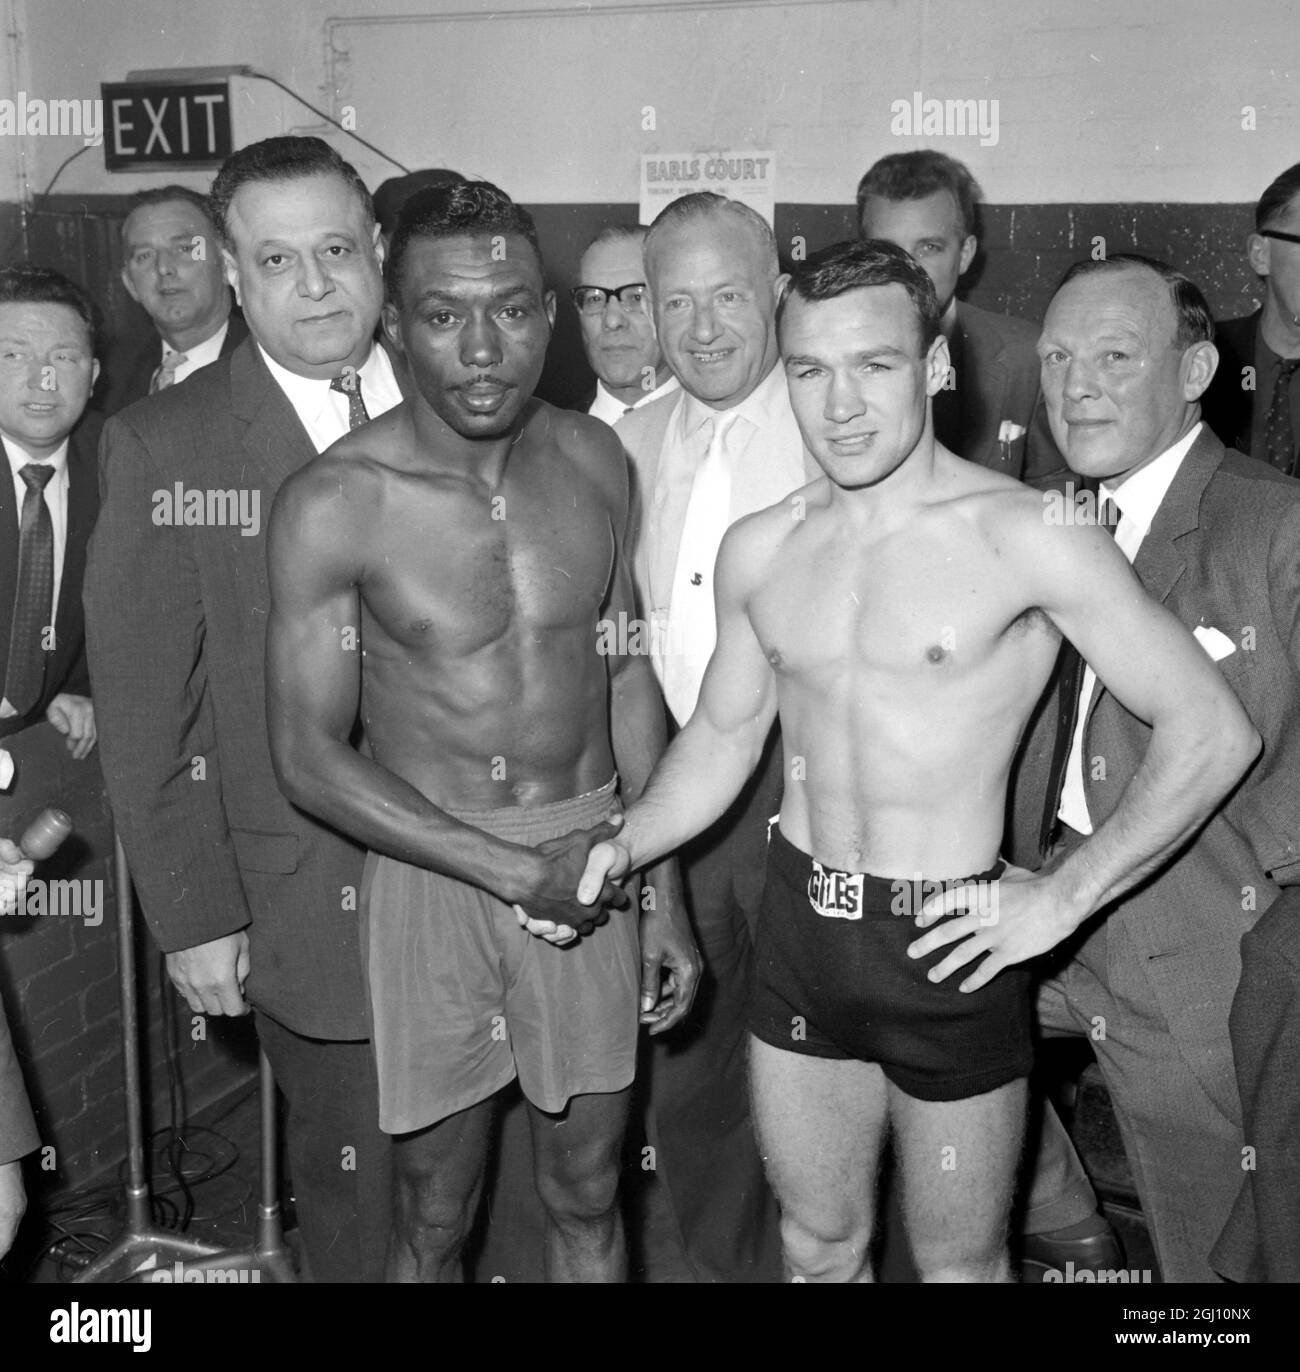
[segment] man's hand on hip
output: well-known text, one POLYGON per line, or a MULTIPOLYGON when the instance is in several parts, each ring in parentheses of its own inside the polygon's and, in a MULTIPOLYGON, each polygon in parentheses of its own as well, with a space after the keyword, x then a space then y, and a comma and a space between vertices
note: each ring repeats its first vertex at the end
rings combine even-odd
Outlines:
POLYGON ((250 970, 249 942, 247 929, 211 941, 166 955, 166 967, 173 984, 195 1012, 211 1015, 243 1015, 250 1009, 242 993, 250 970))

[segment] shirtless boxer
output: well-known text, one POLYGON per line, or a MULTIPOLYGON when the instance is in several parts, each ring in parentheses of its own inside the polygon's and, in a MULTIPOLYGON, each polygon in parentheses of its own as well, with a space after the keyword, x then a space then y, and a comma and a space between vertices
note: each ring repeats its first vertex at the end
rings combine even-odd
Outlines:
POLYGON ((781 1208, 785 1261, 795 1280, 869 1281, 875 1177, 888 1128, 902 1168, 905 1220, 922 1280, 1009 1280, 1006 1235, 1031 1056, 1029 959, 1049 949, 1186 838, 1246 768, 1258 741, 1230 691, 1194 638, 1145 594, 1105 531, 1047 523, 1043 496, 935 444, 930 406, 948 367, 932 282, 898 247, 871 241, 833 246, 798 268, 783 302, 779 336, 793 410, 825 477, 729 530, 717 561, 718 639, 695 714, 663 758, 616 839, 594 847, 578 896, 594 898, 604 882, 672 850, 721 814, 753 767, 775 711, 780 713, 788 771, 779 827, 771 836, 751 1009, 751 1086, 761 1147, 781 1208), (1123 704, 1155 729, 1145 761, 1114 817, 1055 871, 1037 876, 998 867, 1008 770, 1019 735, 1051 672, 1061 634, 1068 635, 1123 704), (927 899, 944 880, 960 885, 962 909, 915 943, 917 925, 935 919, 927 899), (954 949, 931 954, 948 925, 970 934, 954 949), (988 954, 957 984, 937 979, 981 953, 988 954))
MULTIPOLYGON (((634 1068, 638 1019, 665 1030, 687 1011, 697 973, 692 939, 664 888, 641 924, 643 982, 635 911, 617 909, 597 928, 573 894, 591 842, 614 831, 616 763, 626 792, 636 796, 663 744, 663 711, 645 658, 599 656, 597 619, 634 614, 620 543, 627 509, 626 461, 608 427, 533 399, 554 315, 531 219, 494 186, 477 182, 425 192, 402 219, 390 251, 385 329, 406 358, 419 395, 338 442, 281 488, 270 528, 269 722, 276 769, 289 798, 370 847, 361 905, 383 1129, 396 1135, 397 1219, 389 1254, 390 1279, 453 1281, 481 1187, 495 1092, 518 1076, 531 1113, 536 1184, 548 1216, 547 1273, 550 1280, 620 1281, 626 1261, 617 1201, 618 1162, 634 1068), (348 745, 359 708, 372 757, 348 745)), ((600 902, 627 904, 607 883, 600 902)))

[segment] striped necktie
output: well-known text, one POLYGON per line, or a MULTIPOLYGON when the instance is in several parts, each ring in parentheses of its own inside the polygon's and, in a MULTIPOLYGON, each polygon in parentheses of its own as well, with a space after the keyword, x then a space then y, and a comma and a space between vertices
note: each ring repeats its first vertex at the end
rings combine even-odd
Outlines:
POLYGON ((188 354, 167 347, 161 364, 154 372, 150 382, 149 393, 153 394, 174 384, 176 379, 175 375, 177 368, 188 360, 188 354))

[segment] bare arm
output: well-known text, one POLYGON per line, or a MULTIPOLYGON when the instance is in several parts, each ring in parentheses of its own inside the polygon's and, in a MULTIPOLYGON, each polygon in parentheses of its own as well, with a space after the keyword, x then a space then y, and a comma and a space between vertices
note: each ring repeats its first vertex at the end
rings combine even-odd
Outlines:
MULTIPOLYGON (((994 922, 971 914, 952 921, 912 944, 908 952, 918 957, 959 939, 966 940, 928 974, 937 982, 984 951, 990 954, 960 989, 976 990, 1004 967, 1042 953, 1073 931, 1089 916, 1160 867, 1197 831, 1243 774, 1258 752, 1259 738, 1232 691, 1190 633, 1146 592, 1111 539, 1097 528, 1047 528, 1035 514, 1009 529, 1003 552, 1031 595, 1079 650, 1118 702, 1153 729, 1147 751, 1110 817, 1075 851, 1051 869, 1031 878, 1015 872, 1002 880, 994 922)), ((927 904, 920 926, 964 905, 959 890, 927 904)))
MULTIPOLYGON (((668 857, 645 870, 641 918, 641 1021, 653 1036, 663 1033, 685 1018, 694 999, 702 964, 687 914, 677 859, 668 857)), ((615 655, 610 658, 611 708, 611 739, 625 800, 635 803, 643 794, 653 768, 666 749, 666 718, 662 697, 645 653, 615 655)), ((616 625, 621 613, 631 620, 636 613, 624 538, 620 543, 607 613, 616 625)))
MULTIPOLYGON (((479 886, 512 903, 526 903, 531 910, 551 897, 553 883, 546 860, 531 848, 506 842, 453 819, 402 778, 348 745, 358 708, 361 680, 359 575, 350 512, 352 502, 366 497, 354 488, 365 477, 339 463, 314 463, 284 485, 274 506, 268 534, 271 605, 267 639, 268 724, 272 757, 282 789, 292 801, 378 852, 479 886)), ((572 907, 571 886, 564 904, 572 907)))
POLYGON ((760 555, 759 525, 748 519, 730 529, 721 544, 716 571, 717 644, 707 670, 695 712, 660 760, 640 800, 630 808, 616 844, 595 848, 578 899, 594 899, 598 861, 612 860, 614 872, 640 867, 676 849, 723 815, 755 768, 776 713, 776 687, 771 667, 750 625, 746 605, 760 555), (605 851, 615 846, 620 854, 605 851))

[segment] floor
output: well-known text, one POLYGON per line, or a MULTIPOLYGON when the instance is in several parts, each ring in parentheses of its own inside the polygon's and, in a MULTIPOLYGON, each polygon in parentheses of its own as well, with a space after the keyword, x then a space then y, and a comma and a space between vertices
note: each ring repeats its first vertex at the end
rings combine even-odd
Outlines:
MULTIPOLYGON (((252 1241, 257 1211, 258 1159, 258 1101, 255 1081, 218 1106, 197 1116, 176 1141, 156 1137, 152 1151, 156 1224, 169 1228, 178 1225, 190 1212, 185 1234, 220 1248, 247 1249, 252 1241)), ((1083 1069, 1067 1099, 1073 1098, 1072 1119, 1067 1109, 1067 1122, 1107 1215, 1123 1241, 1127 1267, 1158 1271, 1104 1087, 1094 1066, 1083 1069)), ((120 1183, 110 1181, 88 1192, 62 1199, 43 1234, 36 1225, 26 1225, 27 1249, 12 1255, 7 1266, 14 1280, 43 1283, 70 1281, 119 1232, 122 1212, 120 1183)), ((881 1272, 885 1281, 914 1281, 904 1244, 887 1234, 881 1272)), ((652 1279, 671 1283, 689 1279, 669 1265, 652 1279)), ((287 1199, 286 1225, 291 1248, 294 1241, 291 1199, 287 1199)))

